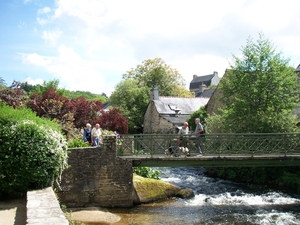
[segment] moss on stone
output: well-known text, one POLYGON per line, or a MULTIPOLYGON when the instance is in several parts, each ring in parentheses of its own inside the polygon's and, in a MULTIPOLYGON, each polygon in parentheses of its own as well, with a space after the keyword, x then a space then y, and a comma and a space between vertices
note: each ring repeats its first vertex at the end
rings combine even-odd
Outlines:
POLYGON ((145 203, 162 199, 168 198, 174 196, 179 192, 180 188, 177 186, 164 181, 147 178, 142 177, 135 174, 133 176, 133 182, 135 191, 134 202, 136 204, 145 203))

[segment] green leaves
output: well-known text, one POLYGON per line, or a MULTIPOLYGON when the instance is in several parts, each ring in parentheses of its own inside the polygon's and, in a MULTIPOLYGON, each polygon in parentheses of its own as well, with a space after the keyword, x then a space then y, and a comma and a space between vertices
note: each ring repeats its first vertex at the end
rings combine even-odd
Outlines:
POLYGON ((59 178, 63 169, 67 168, 67 143, 65 137, 61 134, 59 126, 50 121, 36 117, 30 110, 17 110, 3 105, 0 109, 0 125, 1 127, 0 138, 0 198, 3 196, 13 196, 24 195, 28 189, 32 189, 51 186, 54 180, 59 178), (17 117, 16 115, 23 115, 17 117))
MULTIPOLYGON (((288 64, 288 60, 282 58, 280 53, 277 53, 271 42, 265 38, 263 34, 260 34, 257 42, 253 42, 253 40, 249 38, 246 46, 242 48, 243 57, 233 56, 233 63, 222 79, 219 86, 223 95, 221 100, 224 106, 222 110, 223 121, 227 127, 223 132, 259 132, 263 133, 280 132, 293 132, 296 128, 296 120, 291 114, 292 110, 299 104, 299 89, 297 86, 297 76, 293 69, 288 64)), ((213 122, 214 118, 209 119, 216 126, 221 127, 213 122)))

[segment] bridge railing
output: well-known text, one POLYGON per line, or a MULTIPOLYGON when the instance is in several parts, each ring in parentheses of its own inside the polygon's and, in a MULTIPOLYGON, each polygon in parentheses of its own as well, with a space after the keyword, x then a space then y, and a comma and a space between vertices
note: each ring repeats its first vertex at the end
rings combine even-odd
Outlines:
MULTIPOLYGON (((252 155, 250 156, 267 154, 270 155, 293 155, 300 154, 300 133, 216 133, 214 134, 206 134, 203 136, 196 136, 188 135, 183 137, 183 140, 188 148, 191 155, 199 154, 195 145, 195 144, 200 138, 202 147, 203 155, 252 155)), ((142 155, 147 155, 151 156, 159 154, 159 155, 164 154, 168 150, 170 146, 178 147, 177 142, 178 135, 174 134, 136 134, 132 135, 121 135, 118 147, 118 155, 133 155, 137 156, 142 155)))

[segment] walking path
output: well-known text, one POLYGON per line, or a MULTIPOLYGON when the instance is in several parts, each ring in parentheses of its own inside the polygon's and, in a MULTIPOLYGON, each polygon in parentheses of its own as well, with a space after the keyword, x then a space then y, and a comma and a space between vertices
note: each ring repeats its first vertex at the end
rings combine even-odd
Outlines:
POLYGON ((24 197, 16 199, 10 200, 0 201, 0 224, 3 225, 26 225, 26 196, 24 196, 24 197))

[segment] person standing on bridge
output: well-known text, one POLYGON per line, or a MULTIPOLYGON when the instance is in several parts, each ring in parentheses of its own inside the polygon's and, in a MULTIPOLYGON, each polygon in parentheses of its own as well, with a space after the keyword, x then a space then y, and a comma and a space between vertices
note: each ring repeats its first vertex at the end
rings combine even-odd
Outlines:
POLYGON ((196 127, 194 133, 193 131, 193 135, 196 135, 196 139, 195 146, 197 151, 198 149, 199 154, 202 155, 202 148, 201 139, 201 135, 203 132, 204 131, 203 128, 202 123, 201 125, 200 120, 201 119, 197 118, 195 120, 196 127))
POLYGON ((183 127, 179 130, 178 134, 179 136, 177 138, 178 146, 181 147, 187 147, 186 135, 190 134, 189 133, 189 131, 188 122, 184 122, 184 123, 183 127))

